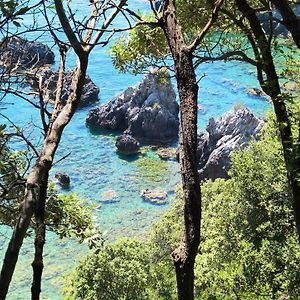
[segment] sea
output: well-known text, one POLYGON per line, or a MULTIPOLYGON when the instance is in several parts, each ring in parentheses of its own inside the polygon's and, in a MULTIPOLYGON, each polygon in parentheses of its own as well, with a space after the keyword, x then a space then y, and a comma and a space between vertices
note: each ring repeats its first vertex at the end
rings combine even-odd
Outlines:
MULTIPOLYGON (((175 161, 164 161, 159 158, 154 147, 143 145, 141 154, 129 159, 116 153, 115 142, 119 132, 91 132, 87 127, 85 122, 88 112, 92 107, 103 105, 130 86, 137 84, 144 76, 119 73, 113 66, 108 47, 96 46, 89 59, 88 75, 100 89, 99 101, 91 106, 78 109, 70 123, 64 131, 56 156, 57 161, 67 155, 69 156, 54 165, 49 178, 54 181, 54 173, 59 172, 67 173, 72 178, 69 190, 64 190, 57 186, 59 193, 76 192, 79 197, 95 203, 98 207, 94 212, 95 222, 102 231, 106 242, 112 242, 118 238, 132 236, 145 238, 153 223, 157 222, 172 201, 175 189, 180 182, 179 164, 175 161), (167 192, 168 200, 166 204, 158 205, 143 201, 141 191, 145 189, 159 189, 167 192), (105 196, 110 193, 115 194, 115 201, 111 203, 103 203, 105 196)), ((203 63, 197 69, 198 78, 203 77, 200 81, 198 123, 199 131, 205 131, 209 118, 217 118, 236 105, 246 105, 258 116, 263 116, 271 106, 266 98, 252 95, 247 92, 250 88, 259 88, 254 67, 244 62, 226 62, 203 63)), ((90 253, 86 244, 80 244, 75 240, 67 238, 61 240, 53 233, 47 233, 46 243, 44 253, 45 264, 42 287, 42 299, 62 299, 61 290, 64 283, 64 279, 80 260, 90 253)), ((0 103, 1 112, 11 118, 15 124, 23 128, 27 136, 37 144, 41 141, 39 113, 32 105, 12 95, 7 95, 0 103)), ((29 236, 24 242, 7 300, 23 300, 30 299, 30 289, 32 273, 31 264, 33 257, 33 237, 29 236)), ((31 32, 23 35, 30 40, 37 39, 53 48, 57 58, 52 68, 57 69, 59 56, 49 32, 31 32)), ((71 6, 77 16, 82 17, 88 14, 90 6, 88 1, 71 0, 71 6)), ((3 257, 11 234, 11 229, 1 226, 0 231, 0 260, 3 257)), ((133 1, 129 4, 137 11, 149 11, 147 1, 133 1)), ((76 60, 75 53, 68 53, 67 69, 73 69, 76 60)), ((126 27, 126 20, 120 17, 112 24, 116 27, 126 27)), ((21 22, 22 26, 32 24, 32 16, 25 16, 21 22)), ((17 149, 25 148, 22 143, 16 142, 11 146, 17 149)), ((40 14, 36 21, 43 25, 43 18, 40 14)), ((56 12, 50 7, 50 16, 56 12)), ((0 124, 6 121, 0 117, 0 124)), ((173 79, 174 89, 177 83, 173 79)), ((175 142, 171 147, 177 147, 175 142)))

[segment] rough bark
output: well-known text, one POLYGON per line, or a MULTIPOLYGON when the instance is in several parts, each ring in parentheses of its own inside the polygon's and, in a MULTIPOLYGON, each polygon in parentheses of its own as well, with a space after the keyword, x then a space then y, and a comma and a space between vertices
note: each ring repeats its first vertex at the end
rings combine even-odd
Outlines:
POLYGON ((172 54, 175 65, 177 83, 180 100, 181 123, 180 142, 180 161, 183 191, 184 193, 184 220, 185 226, 183 242, 172 254, 176 272, 178 300, 187 300, 194 299, 194 264, 200 242, 201 199, 201 195, 199 179, 197 169, 196 155, 197 133, 197 106, 198 88, 192 60, 192 51, 189 51, 184 42, 183 36, 181 29, 176 20, 176 10, 174 0, 164 2, 164 14, 161 26, 164 31, 167 40, 172 54))
MULTIPOLYGON (((50 170, 53 162, 54 156, 58 146, 64 129, 71 119, 79 103, 80 97, 82 92, 85 79, 87 64, 87 56, 81 59, 75 72, 73 83, 74 91, 68 100, 67 103, 57 117, 50 126, 46 137, 43 144, 42 150, 38 159, 31 171, 27 179, 25 196, 21 208, 21 213, 18 219, 6 252, 2 267, 0 278, 0 300, 5 299, 18 257, 19 252, 32 217, 37 208, 42 208, 40 201, 44 196, 43 188, 48 179, 50 170)), ((40 262, 37 263, 40 273, 41 271, 40 262)), ((43 226, 39 229, 43 231, 43 226)))
POLYGON ((35 218, 35 249, 34 260, 32 264, 33 272, 33 278, 31 290, 31 300, 36 300, 40 299, 42 274, 44 266, 43 261, 43 251, 45 243, 46 228, 44 220, 45 214, 45 202, 47 195, 48 178, 44 178, 41 184, 41 193, 35 213, 34 212, 35 218))
MULTIPOLYGON (((98 42, 105 32, 105 29, 109 26, 120 11, 121 7, 126 4, 127 0, 120 0, 119 4, 114 4, 115 7, 102 24, 101 30, 98 30, 91 44, 86 47, 83 46, 73 31, 65 12, 61 0, 54 0, 56 11, 63 29, 71 45, 78 57, 77 67, 74 71, 69 97, 62 108, 59 94, 57 94, 52 115, 43 144, 40 154, 27 179, 24 199, 21 208, 21 212, 15 227, 5 255, 0 275, 0 300, 5 300, 13 273, 17 262, 20 249, 34 213, 36 214, 37 226, 37 234, 35 242, 36 248, 35 259, 33 263, 34 274, 34 278, 32 287, 33 291, 32 299, 39 299, 43 266, 43 249, 45 241, 44 222, 45 197, 49 172, 52 166, 55 153, 59 144, 64 129, 72 118, 79 104, 85 81, 89 53, 98 42)), ((89 42, 92 36, 89 31, 95 28, 89 28, 84 42, 89 42)), ((95 9, 93 8, 92 18, 95 18, 95 9)), ((92 27, 96 23, 92 21, 92 27)))
POLYGON ((300 21, 299 17, 296 16, 287 0, 271 0, 271 1, 279 11, 281 14, 283 19, 283 23, 287 28, 291 34, 293 39, 299 49, 300 47, 300 21))
POLYGON ((279 81, 272 54, 270 44, 261 26, 254 9, 248 4, 246 0, 236 0, 237 7, 240 11, 248 20, 256 43, 251 47, 256 47, 255 52, 259 49, 258 66, 258 78, 262 88, 271 98, 274 108, 281 140, 286 168, 292 195, 295 220, 299 240, 300 242, 300 187, 299 176, 300 172, 299 153, 299 147, 294 143, 291 126, 284 97, 281 92, 279 81))

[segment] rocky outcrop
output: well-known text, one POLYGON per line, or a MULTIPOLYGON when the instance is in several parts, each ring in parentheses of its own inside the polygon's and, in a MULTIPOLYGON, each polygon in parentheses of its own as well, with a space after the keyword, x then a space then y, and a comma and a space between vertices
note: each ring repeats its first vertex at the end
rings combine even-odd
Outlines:
POLYGON ((197 150, 199 173, 201 180, 205 179, 228 178, 228 171, 230 164, 230 156, 233 151, 245 147, 249 142, 253 138, 257 139, 259 133, 265 122, 261 119, 255 117, 251 111, 247 108, 238 108, 240 109, 233 108, 233 109, 225 113, 218 119, 211 118, 207 127, 207 132, 198 134, 198 145, 197 150))
POLYGON ((6 67, 13 70, 22 69, 26 70, 42 66, 46 64, 52 64, 54 61, 55 55, 48 46, 36 41, 29 41, 23 38, 17 37, 12 37, 4 41, 2 41, 0 49, 0 63, 6 67))
POLYGON ((140 145, 138 141, 130 135, 124 134, 120 136, 119 136, 116 141, 116 144, 115 144, 118 151, 119 152, 123 154, 129 155, 138 153, 140 149, 140 145))
MULTIPOLYGON (((37 89, 37 82, 39 82, 42 88, 41 89, 44 101, 49 101, 47 102, 54 103, 57 86, 58 76, 58 72, 54 71, 50 69, 41 69, 36 72, 29 77, 28 78, 28 82, 32 87, 33 89, 37 89)), ((81 97, 80 106, 86 106, 97 101, 99 93, 99 89, 87 75, 84 87, 82 96, 81 97)), ((62 93, 62 104, 67 100, 71 86, 72 78, 72 71, 64 73, 64 81, 62 93)))
POLYGON ((154 144, 165 144, 177 139, 179 127, 179 118, 178 120, 179 107, 176 101, 176 96, 169 76, 159 77, 154 71, 145 76, 143 80, 135 86, 129 88, 106 104, 100 107, 91 110, 87 118, 87 125, 94 129, 104 129, 123 130, 125 134, 131 135, 139 141, 154 144))

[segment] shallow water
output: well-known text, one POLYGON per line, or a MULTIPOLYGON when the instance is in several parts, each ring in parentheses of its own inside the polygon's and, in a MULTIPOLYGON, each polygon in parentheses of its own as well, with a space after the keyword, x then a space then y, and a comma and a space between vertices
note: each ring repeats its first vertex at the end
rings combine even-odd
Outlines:
MULTIPOLYGON (((116 135, 108 132, 104 132, 96 134, 91 132, 86 128, 85 121, 88 111, 91 107, 79 109, 65 131, 56 157, 58 159, 71 152, 69 157, 56 165, 51 172, 51 177, 57 172, 67 172, 71 178, 71 191, 76 192, 79 196, 93 201, 102 207, 95 212, 99 226, 105 231, 105 235, 108 240, 113 240, 120 236, 142 236, 166 209, 168 205, 159 206, 144 202, 140 196, 140 192, 147 188, 152 189, 159 188, 167 191, 170 199, 174 192, 175 185, 180 182, 178 163, 161 161, 153 150, 149 147, 144 147, 141 155, 135 159, 127 160, 117 154, 114 146, 116 135), (109 204, 101 204, 102 194, 112 189, 117 195, 117 202, 109 204)), ((210 117, 218 117, 237 103, 245 104, 257 114, 262 115, 270 107, 266 99, 247 94, 247 88, 258 87, 255 77, 255 70, 248 65, 239 62, 217 63, 202 64, 197 72, 200 77, 205 71, 206 75, 200 82, 199 103, 204 107, 199 112, 199 128, 203 131, 210 117)), ((45 270, 43 278, 43 299, 60 299, 59 293, 63 282, 61 276, 73 267, 77 259, 83 256, 88 251, 87 247, 66 239, 61 241, 52 234, 48 234, 45 250, 45 270)), ((118 73, 113 67, 106 48, 97 47, 90 58, 88 73, 92 79, 100 88, 100 104, 104 104, 129 86, 137 83, 142 77, 118 73)), ((32 258, 31 239, 28 237, 22 250, 21 256, 8 299, 29 299, 31 275, 30 265, 32 258)), ((10 96, 5 99, 5 113, 12 118, 18 125, 28 128, 28 132, 32 131, 30 123, 39 124, 37 111, 28 104, 19 99, 10 96)), ((0 257, 4 253, 8 241, 0 235, 0 257)), ((30 136, 36 141, 39 130, 35 127, 30 136)), ((84 3, 78 3, 78 10, 85 10, 84 3)), ((2 227, 2 232, 9 236, 9 230, 2 227)), ((71 55, 69 67, 74 63, 74 55, 71 55)), ((50 42, 48 35, 41 37, 46 42, 50 42)), ((123 20, 118 20, 115 24, 120 24, 123 20)), ((142 3, 136 5, 143 9, 142 3)))

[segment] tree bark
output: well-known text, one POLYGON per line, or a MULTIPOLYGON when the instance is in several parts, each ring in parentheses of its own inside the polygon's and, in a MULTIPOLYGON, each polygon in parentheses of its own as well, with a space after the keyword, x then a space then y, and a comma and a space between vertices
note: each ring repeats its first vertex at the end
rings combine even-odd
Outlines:
POLYGON ((281 14, 283 19, 283 23, 291 34, 294 41, 299 49, 300 49, 300 21, 299 17, 296 16, 294 12, 290 6, 288 1, 286 0, 271 0, 271 1, 279 11, 281 14))
POLYGON ((176 272, 178 300, 190 300, 194 299, 194 264, 200 242, 201 201, 201 195, 199 178, 197 168, 196 152, 197 142, 197 109, 198 87, 192 59, 192 53, 185 44, 181 29, 176 20, 176 9, 174 1, 168 0, 164 2, 164 11, 161 26, 165 34, 167 40, 174 60, 176 77, 180 100, 180 119, 181 123, 180 140, 180 162, 183 192, 184 194, 184 222, 185 224, 183 242, 172 254, 176 272))
MULTIPOLYGON (((70 96, 66 104, 55 120, 53 120, 49 127, 47 135, 44 141, 40 155, 36 163, 32 169, 27 179, 25 195, 21 208, 21 213, 14 230, 5 255, 0 276, 0 300, 4 300, 6 297, 13 273, 15 268, 19 253, 21 247, 32 217, 37 208, 42 208, 43 206, 40 201, 45 201, 44 196, 44 184, 48 181, 49 173, 53 162, 54 156, 58 146, 64 129, 71 119, 77 107, 78 107, 85 80, 88 59, 88 55, 82 55, 79 61, 73 77, 71 92, 70 96)), ((41 272, 40 260, 37 264, 40 272, 41 272)), ((36 287, 37 282, 35 282, 35 291, 37 291, 39 287, 36 287)), ((43 231, 43 225, 39 230, 43 231)))
POLYGON ((36 300, 40 299, 42 274, 44 266, 43 261, 43 251, 45 242, 46 228, 44 220, 45 214, 45 202, 47 195, 48 178, 44 178, 42 182, 41 189, 41 194, 35 213, 35 223, 36 221, 35 228, 35 249, 34 260, 32 264, 33 272, 33 278, 31 290, 31 299, 36 300))
POLYGON ((258 78, 262 88, 271 98, 273 104, 278 126, 282 146, 283 150, 285 163, 291 191, 293 203, 293 208, 299 243, 300 241, 300 184, 299 180, 300 170, 299 152, 300 148, 294 143, 290 121, 284 97, 281 92, 278 75, 277 75, 269 41, 266 37, 255 11, 247 2, 246 0, 236 0, 237 7, 240 11, 248 20, 258 49, 259 49, 261 58, 258 57, 259 62, 258 67, 258 78), (263 77, 262 70, 265 74, 266 78, 263 77))

